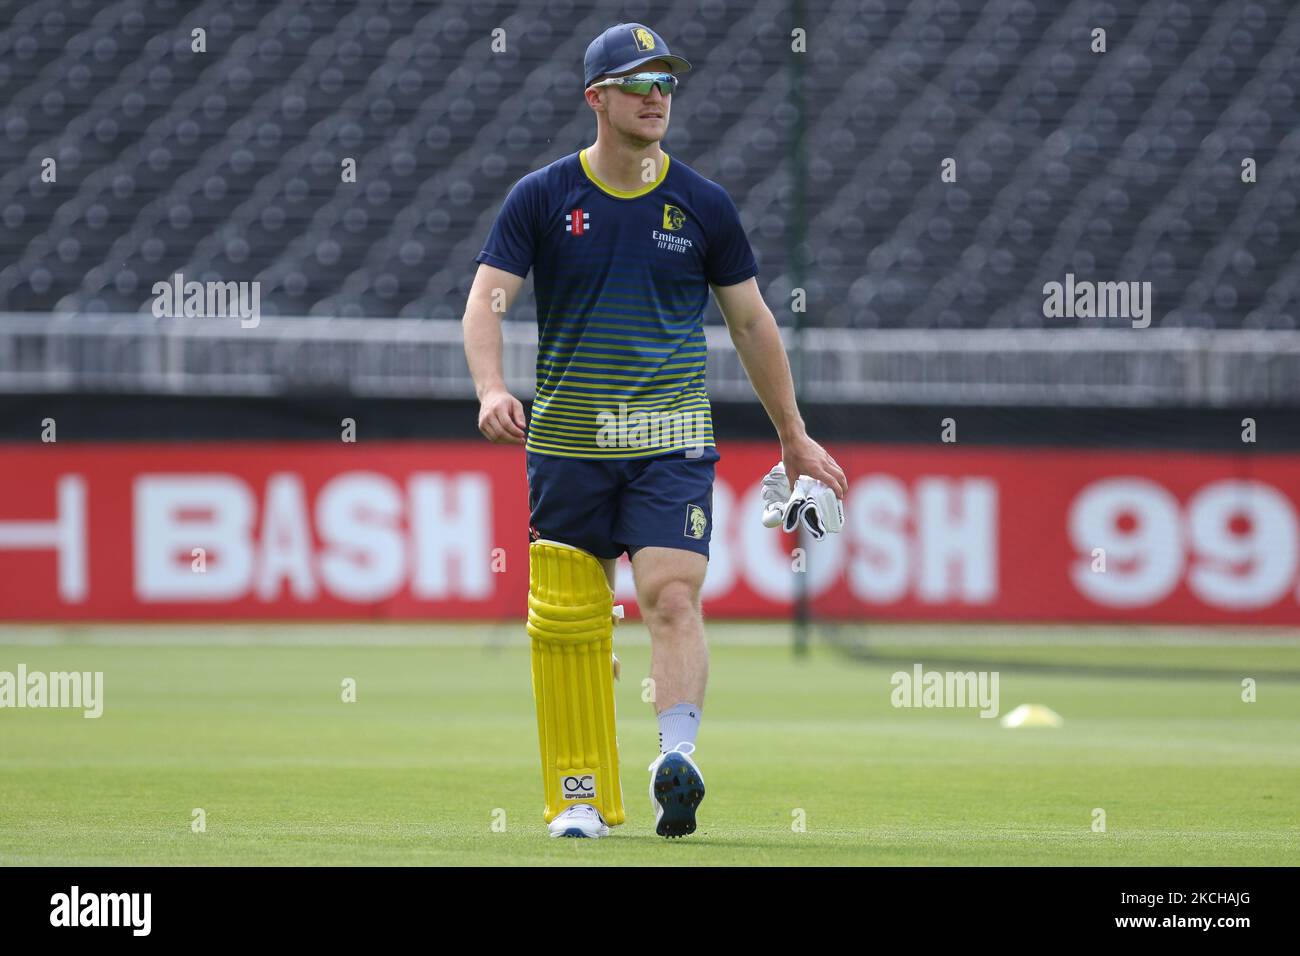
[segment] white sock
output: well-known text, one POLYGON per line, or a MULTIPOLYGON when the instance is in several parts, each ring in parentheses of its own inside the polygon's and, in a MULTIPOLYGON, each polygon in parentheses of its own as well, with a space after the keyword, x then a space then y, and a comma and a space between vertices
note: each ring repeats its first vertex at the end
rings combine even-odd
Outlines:
POLYGON ((660 730, 660 752, 665 753, 673 750, 680 743, 685 741, 694 744, 701 723, 700 708, 690 702, 683 702, 667 709, 658 715, 658 722, 660 730))

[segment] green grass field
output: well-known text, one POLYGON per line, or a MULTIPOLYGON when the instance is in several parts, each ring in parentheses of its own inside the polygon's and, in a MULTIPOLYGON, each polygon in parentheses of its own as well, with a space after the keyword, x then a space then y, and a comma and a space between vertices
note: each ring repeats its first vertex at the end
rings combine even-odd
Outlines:
POLYGON ((628 822, 602 841, 549 840, 544 827, 527 650, 518 628, 442 625, 0 628, 0 669, 104 671, 104 715, 96 721, 71 710, 0 709, 0 864, 658 865, 807 864, 1295 865, 1300 862, 1300 642, 1211 630, 1031 628, 871 628, 877 662, 854 661, 819 642, 805 660, 793 660, 786 625, 710 624, 713 668, 697 758, 709 786, 696 835, 670 843, 654 836, 645 769, 658 750, 652 706, 640 700, 650 652, 643 627, 629 623, 617 635, 625 672, 617 698, 628 822), (1027 701, 1049 705, 1066 719, 1059 729, 1006 729, 970 710, 894 709, 889 675, 912 664, 962 660, 999 670, 1001 712, 1027 701), (1243 677, 1258 680, 1257 702, 1241 701, 1243 677), (357 680, 357 702, 341 701, 344 678, 357 680), (206 811, 206 832, 191 832, 193 808, 206 811), (1106 811, 1106 832, 1093 832, 1094 807, 1106 811))

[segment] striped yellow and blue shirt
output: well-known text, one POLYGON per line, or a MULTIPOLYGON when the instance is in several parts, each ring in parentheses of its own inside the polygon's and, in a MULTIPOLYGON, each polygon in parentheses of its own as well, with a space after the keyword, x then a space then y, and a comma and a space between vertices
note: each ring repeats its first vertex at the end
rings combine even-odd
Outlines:
POLYGON ((724 189, 666 154, 658 179, 635 191, 617 190, 598 181, 581 150, 521 178, 511 190, 476 261, 524 276, 533 269, 539 334, 536 391, 525 447, 535 453, 586 459, 640 458, 714 444, 705 377, 706 349, 702 322, 711 284, 726 287, 757 275, 757 265, 734 204, 724 189))

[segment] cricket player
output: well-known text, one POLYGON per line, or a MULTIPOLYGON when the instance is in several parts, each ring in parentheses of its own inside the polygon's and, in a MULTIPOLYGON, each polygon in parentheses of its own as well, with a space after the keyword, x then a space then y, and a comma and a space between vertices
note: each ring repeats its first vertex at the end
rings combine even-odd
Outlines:
POLYGON ((524 176, 511 189, 483 247, 463 320, 466 354, 480 404, 478 428, 491 442, 524 444, 530 508, 530 584, 528 621, 547 824, 552 836, 600 837, 625 820, 614 722, 612 645, 614 562, 626 551, 631 562, 638 606, 651 635, 653 692, 660 733, 659 755, 650 766, 650 793, 659 836, 692 834, 705 784, 693 754, 702 716, 709 666, 699 598, 709 554, 716 452, 706 388, 703 314, 712 288, 751 383, 776 428, 786 474, 822 480, 842 500, 847 480, 832 456, 808 435, 796 404, 791 374, 776 322, 756 286, 757 264, 729 193, 662 150, 679 76, 691 68, 652 28, 622 22, 591 41, 585 56, 584 96, 598 126, 595 143, 524 176), (500 322, 532 269, 534 275, 539 341, 531 423, 503 380, 500 322))

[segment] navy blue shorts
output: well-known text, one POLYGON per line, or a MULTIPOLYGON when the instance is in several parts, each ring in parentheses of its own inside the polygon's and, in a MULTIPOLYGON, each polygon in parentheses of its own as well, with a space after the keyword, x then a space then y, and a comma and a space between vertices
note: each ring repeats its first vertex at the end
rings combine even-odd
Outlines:
POLYGON ((616 558, 626 551, 630 556, 641 547, 652 546, 684 549, 708 556, 712 527, 712 490, 719 453, 714 446, 705 446, 698 458, 688 458, 681 450, 654 457, 618 460, 592 460, 559 457, 526 452, 530 515, 530 540, 544 538, 582 548, 601 558, 616 558))

